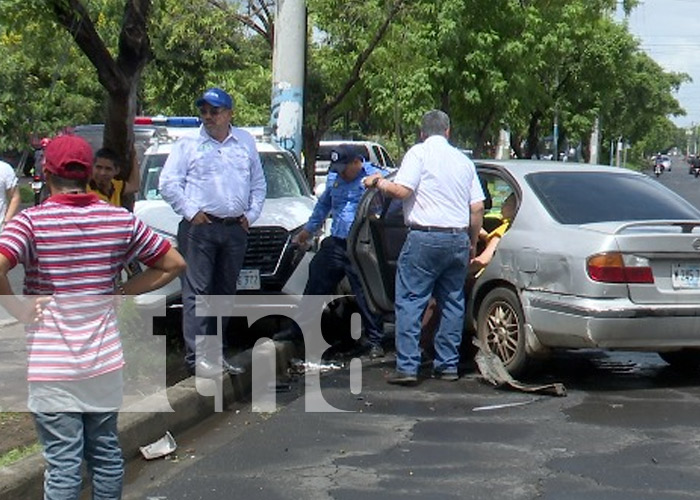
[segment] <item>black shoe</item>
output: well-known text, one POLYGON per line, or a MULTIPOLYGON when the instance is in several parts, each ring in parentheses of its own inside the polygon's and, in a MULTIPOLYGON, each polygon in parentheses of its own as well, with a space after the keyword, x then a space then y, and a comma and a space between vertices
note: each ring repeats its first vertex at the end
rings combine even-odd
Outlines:
POLYGON ((451 382, 459 380, 459 375, 457 372, 447 371, 433 371, 433 378, 445 381, 451 381, 451 382))
POLYGON ((418 384, 418 380, 417 375, 413 374, 407 374, 397 371, 392 375, 387 378, 387 383, 395 385, 410 386, 414 386, 418 384))
POLYGON ((371 359, 375 359, 382 358, 385 356, 385 351, 381 345, 376 344, 371 346, 368 353, 368 357, 371 359))

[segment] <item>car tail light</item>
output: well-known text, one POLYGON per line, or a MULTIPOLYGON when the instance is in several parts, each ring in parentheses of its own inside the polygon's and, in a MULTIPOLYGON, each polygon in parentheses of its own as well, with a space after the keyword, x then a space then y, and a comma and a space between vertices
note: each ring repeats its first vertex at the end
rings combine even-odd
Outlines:
POLYGON ((654 279, 648 259, 633 255, 626 255, 619 252, 610 252, 608 253, 597 254, 587 258, 587 271, 590 278, 594 281, 608 283, 646 283, 650 284, 654 283, 654 279))

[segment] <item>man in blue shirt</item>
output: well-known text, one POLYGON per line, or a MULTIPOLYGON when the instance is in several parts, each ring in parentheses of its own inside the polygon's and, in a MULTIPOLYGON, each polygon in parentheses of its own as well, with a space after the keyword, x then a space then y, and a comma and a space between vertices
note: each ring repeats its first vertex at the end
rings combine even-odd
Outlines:
MULTIPOLYGON (((312 235, 319 231, 328 214, 332 215, 331 235, 323 240, 320 248, 309 264, 309 276, 303 295, 333 295, 340 281, 347 276, 359 307, 369 348, 370 359, 385 356, 382 344, 384 335, 380 316, 370 313, 358 276, 348 257, 346 249, 346 240, 354 220, 359 202, 365 191, 362 179, 373 174, 384 174, 382 170, 365 161, 362 156, 349 145, 341 144, 331 152, 331 163, 325 189, 318 201, 309 220, 302 231, 296 236, 295 242, 303 246, 312 235)), ((301 338, 301 332, 294 331, 285 337, 295 340, 301 338)))
POLYGON ((209 353, 201 359, 195 359, 196 347, 208 345, 205 336, 216 335, 216 318, 196 315, 196 306, 201 297, 210 295, 231 296, 235 294, 237 281, 246 251, 249 226, 260 217, 266 194, 266 182, 254 138, 247 132, 232 126, 233 101, 229 94, 218 88, 210 88, 196 102, 203 123, 197 136, 180 138, 173 146, 160 175, 159 186, 163 199, 169 203, 175 212, 183 217, 178 229, 178 243, 187 263, 182 292, 183 310, 183 332, 186 348, 185 362, 190 372, 206 376, 217 372, 242 373, 243 369, 230 364, 217 353, 209 353))

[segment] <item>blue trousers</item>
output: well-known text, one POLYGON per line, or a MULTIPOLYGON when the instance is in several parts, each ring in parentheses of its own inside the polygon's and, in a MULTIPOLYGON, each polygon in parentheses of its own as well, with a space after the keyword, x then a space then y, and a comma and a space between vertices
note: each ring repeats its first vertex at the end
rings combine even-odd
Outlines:
MULTIPOLYGON (((216 335, 217 317, 196 316, 196 306, 201 296, 213 295, 226 296, 235 296, 238 276, 242 267, 247 245, 247 232, 238 224, 228 225, 217 223, 194 225, 183 219, 178 230, 178 244, 184 256, 187 266, 182 282, 183 324, 183 333, 186 350, 185 362, 190 368, 194 368, 197 343, 205 341, 205 336, 216 335)), ((222 328, 226 330, 227 322, 224 317, 222 328)), ((220 352, 213 355, 220 356, 220 352)))
POLYGON ((464 324, 465 301, 464 284, 467 275, 470 243, 466 232, 452 233, 430 232, 410 230, 399 257, 395 293, 396 337, 396 371, 406 374, 417 374, 421 362, 420 339, 422 317, 431 296, 435 298, 441 314, 439 327, 434 339, 435 352, 434 370, 440 372, 457 373, 459 352, 464 324))
POLYGON ((344 277, 347 277, 359 308, 369 345, 380 345, 384 337, 381 316, 372 313, 369 309, 359 278, 348 257, 346 249, 346 240, 332 236, 324 239, 319 250, 309 264, 309 277, 303 295, 330 295, 336 293, 336 287, 344 277))
POLYGON ((117 435, 117 412, 95 413, 76 413, 33 413, 35 424, 46 463, 44 478, 44 500, 75 500, 79 498, 82 487, 81 463, 85 459, 93 488, 93 500, 116 500, 121 498, 124 472, 124 463, 117 435))

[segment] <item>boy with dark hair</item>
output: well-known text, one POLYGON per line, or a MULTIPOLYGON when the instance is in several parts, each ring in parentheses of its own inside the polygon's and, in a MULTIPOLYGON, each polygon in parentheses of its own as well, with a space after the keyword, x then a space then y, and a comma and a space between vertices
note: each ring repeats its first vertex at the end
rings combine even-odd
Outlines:
POLYGON ((26 324, 28 357, 29 409, 33 415, 46 462, 44 498, 78 499, 81 491, 81 463, 86 460, 93 487, 93 498, 121 499, 124 469, 117 433, 117 412, 122 400, 122 370, 124 360, 114 305, 116 295, 136 295, 159 288, 178 276, 186 264, 178 252, 125 209, 111 206, 85 190, 92 170, 92 149, 81 137, 65 135, 55 139, 46 147, 44 173, 51 195, 43 204, 24 210, 9 221, 0 239, 0 303, 15 317, 26 324), (120 285, 114 284, 124 264, 135 257, 148 266, 147 270, 120 285), (8 272, 19 263, 25 267, 24 299, 15 296, 7 277, 8 272))
POLYGON ((119 156, 112 150, 108 148, 102 148, 96 152, 94 160, 92 177, 89 182, 86 190, 95 194, 102 200, 115 206, 122 206, 123 196, 127 194, 132 194, 138 191, 140 183, 140 176, 139 167, 136 163, 134 154, 134 161, 129 176, 125 181, 116 179, 121 170, 120 166, 121 162, 119 156))

